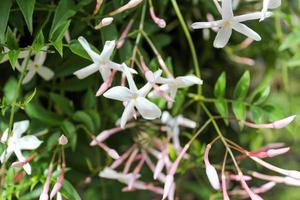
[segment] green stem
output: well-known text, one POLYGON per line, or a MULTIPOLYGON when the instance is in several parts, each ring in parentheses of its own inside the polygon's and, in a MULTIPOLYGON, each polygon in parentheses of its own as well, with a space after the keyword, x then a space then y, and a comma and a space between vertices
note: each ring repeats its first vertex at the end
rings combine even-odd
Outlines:
MULTIPOLYGON (((173 6, 177 16, 180 22, 181 26, 183 30, 189 45, 192 56, 192 60, 193 58, 195 72, 198 77, 201 77, 200 67, 199 64, 195 48, 194 44, 192 39, 188 28, 185 22, 180 10, 176 1, 177 0, 171 0, 173 6)), ((201 85, 198 85, 198 93, 199 95, 202 93, 202 89, 201 85)))

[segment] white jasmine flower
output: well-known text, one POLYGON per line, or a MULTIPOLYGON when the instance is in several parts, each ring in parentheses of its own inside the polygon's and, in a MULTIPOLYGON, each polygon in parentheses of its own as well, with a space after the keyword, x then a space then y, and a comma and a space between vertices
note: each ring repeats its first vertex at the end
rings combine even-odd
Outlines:
POLYGON ((260 21, 264 20, 266 18, 268 9, 274 9, 280 6, 281 4, 281 0, 264 0, 263 3, 263 7, 261 12, 262 12, 261 16, 260 21))
MULTIPOLYGON (((152 89, 153 83, 148 83, 140 89, 138 89, 131 75, 127 66, 123 63, 123 69, 127 79, 129 85, 129 89, 123 86, 117 86, 112 88, 105 92, 103 96, 107 98, 123 101, 126 105, 123 113, 121 119, 121 128, 125 128, 126 122, 130 119, 136 108, 143 118, 151 120, 160 117, 161 111, 156 105, 145 98, 145 97, 150 91, 152 89)), ((156 79, 161 75, 162 71, 159 70, 154 73, 156 79)))
POLYGON ((174 148, 178 151, 176 152, 180 152, 182 148, 180 144, 179 134, 180 132, 180 126, 190 128, 195 128, 197 123, 189 119, 185 118, 181 115, 179 115, 173 118, 168 111, 164 111, 161 118, 162 123, 166 125, 166 130, 168 135, 171 136, 174 148))
MULTIPOLYGON (((41 76, 44 80, 48 81, 53 78, 54 74, 54 73, 52 70, 45 66, 44 65, 45 59, 46 61, 47 51, 48 47, 44 47, 40 52, 36 54, 33 60, 29 59, 28 63, 28 67, 27 69, 28 71, 22 83, 23 84, 25 84, 31 81, 35 74, 37 74, 41 76)), ((25 64, 26 60, 24 59, 21 67, 17 61, 16 65, 16 68, 21 72, 25 66, 25 64)))
MULTIPOLYGON (((8 133, 9 129, 6 129, 1 138, 1 142, 3 143, 7 142, 7 148, 2 154, 0 158, 1 163, 2 163, 8 159, 12 154, 13 153, 15 154, 19 162, 22 162, 26 160, 26 159, 22 154, 21 150, 33 150, 38 148, 42 142, 35 136, 29 135, 22 137, 21 137, 23 133, 25 133, 29 126, 29 121, 27 120, 26 120, 14 123, 11 137, 9 137, 8 133)), ((31 175, 31 168, 28 162, 23 167, 27 174, 31 175)))
MULTIPOLYGON (((220 20, 208 22, 197 22, 192 24, 191 27, 194 29, 212 28, 217 27, 219 28, 217 35, 214 41, 214 47, 219 48, 223 48, 228 42, 230 38, 232 33, 232 29, 256 41, 260 41, 261 37, 254 31, 247 26, 241 23, 242 22, 252 20, 260 19, 262 14, 262 12, 258 12, 247 14, 236 16, 233 15, 232 6, 232 0, 222 0, 222 19, 220 20)), ((271 16, 271 12, 266 12, 265 17, 267 17, 271 16)))
MULTIPOLYGON (((80 36, 78 40, 82 46, 89 55, 93 62, 94 63, 90 65, 79 70, 73 73, 80 79, 83 79, 89 76, 98 71, 99 71, 104 81, 109 78, 111 74, 111 70, 114 69, 118 71, 122 71, 122 69, 121 65, 111 61, 110 58, 112 54, 115 47, 115 41, 106 41, 103 50, 100 54, 92 50, 89 44, 84 37, 80 36)), ((136 71, 132 69, 130 69, 131 73, 136 73, 136 71)))
MULTIPOLYGON (((174 78, 176 79, 172 78, 168 79, 168 78, 159 77, 155 82, 159 84, 164 84, 159 88, 163 91, 169 93, 169 96, 173 99, 175 99, 177 92, 178 89, 182 88, 189 87, 195 84, 200 84, 200 86, 203 82, 202 80, 197 77, 193 75, 189 75, 185 76, 181 76, 174 78)), ((149 94, 150 99, 151 98, 155 98, 159 96, 155 91, 154 91, 149 94)), ((172 106, 172 102, 168 102, 169 108, 172 106)))
MULTIPOLYGON (((10 50, 6 47, 4 47, 4 52, 1 53, 5 54, 2 59, 0 57, 0 64, 5 62, 9 60, 8 53, 10 50)), ((21 50, 18 56, 18 59, 22 59, 27 57, 29 52, 28 50, 23 50, 22 52, 21 50)))

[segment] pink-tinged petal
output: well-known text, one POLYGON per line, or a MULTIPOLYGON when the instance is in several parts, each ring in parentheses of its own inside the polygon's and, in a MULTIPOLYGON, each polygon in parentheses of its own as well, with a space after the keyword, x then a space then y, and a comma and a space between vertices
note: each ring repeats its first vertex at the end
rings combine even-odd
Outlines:
POLYGON ((125 108, 122 115, 121 120, 120 127, 124 129, 127 121, 128 121, 128 118, 129 120, 131 116, 134 111, 134 109, 135 101, 131 100, 130 100, 125 107, 125 108))
MULTIPOLYGON (((24 156, 22 154, 20 150, 21 149, 14 149, 14 152, 19 161, 22 162, 26 160, 24 156)), ((31 173, 31 168, 29 164, 28 163, 24 165, 23 168, 28 175, 32 174, 31 173)))
POLYGON ((60 145, 64 145, 68 144, 68 138, 63 134, 62 134, 59 139, 58 142, 60 145))
POLYGON ((266 152, 268 156, 269 157, 273 157, 284 154, 290 150, 290 148, 288 147, 284 148, 276 149, 270 149, 266 151, 268 152, 266 152))
POLYGON ((162 171, 164 167, 165 163, 163 158, 159 159, 155 167, 155 169, 153 174, 153 178, 156 180, 158 176, 162 171))
POLYGON ((115 86, 104 93, 103 96, 107 98, 121 101, 128 101, 132 98, 132 94, 128 88, 121 86, 115 86))
POLYGON ((232 0, 222 0, 222 18, 225 19, 230 19, 234 16, 233 15, 232 0))
POLYGON ((58 178, 50 193, 50 200, 58 193, 62 186, 62 184, 64 180, 64 168, 62 168, 61 174, 58 178))
POLYGON ((19 143, 20 141, 19 145, 20 149, 25 150, 33 150, 39 147, 42 142, 43 141, 40 141, 36 136, 30 135, 26 135, 28 136, 25 136, 21 138, 20 137, 19 143))
POLYGON ((174 200, 175 193, 175 189, 176 187, 174 181, 170 189, 168 196, 168 200, 174 200))
POLYGON ((26 84, 30 82, 36 73, 37 72, 33 70, 29 70, 25 76, 22 82, 22 84, 26 84))
POLYGON ((241 23, 232 23, 232 28, 236 31, 256 41, 260 41, 261 39, 261 37, 254 31, 245 25, 241 23))
POLYGON ((169 194, 172 186, 173 183, 174 185, 174 179, 173 175, 167 175, 166 177, 166 181, 164 187, 164 191, 162 200, 163 200, 168 197, 169 194))
POLYGON ((44 66, 41 66, 38 70, 37 72, 43 79, 47 81, 51 80, 54 76, 54 72, 49 68, 44 66))
POLYGON ((29 120, 25 120, 23 121, 15 122, 13 126, 13 137, 18 138, 20 138, 24 132, 28 129, 29 125, 29 120))
POLYGON ((271 124, 273 124, 273 128, 278 129, 280 129, 290 124, 296 117, 296 115, 295 115, 288 117, 281 120, 276 121, 271 124))
POLYGON ((223 20, 217 20, 219 21, 203 22, 196 22, 191 25, 192 28, 195 29, 203 29, 208 28, 221 27, 223 23, 223 20))
POLYGON ((39 200, 48 200, 49 199, 49 195, 45 193, 42 193, 39 198, 39 200))
POLYGON ((178 82, 179 86, 178 88, 187 87, 191 86, 195 84, 199 84, 202 85, 203 83, 203 81, 199 78, 194 75, 189 75, 185 76, 180 76, 176 78, 176 82, 178 82))
POLYGON ((101 65, 103 66, 100 66, 99 71, 103 80, 106 81, 111 76, 112 72, 110 68, 105 65, 101 65))
POLYGON ((232 29, 229 27, 222 27, 218 32, 216 37, 214 41, 214 47, 217 48, 221 48, 225 47, 228 42, 230 38, 232 33, 232 29))
POLYGON ((156 105, 145 98, 143 97, 138 97, 136 100, 135 105, 138 111, 142 116, 145 120, 146 119, 152 120, 160 117, 161 115, 161 111, 156 105))
POLYGON ((91 49, 90 45, 89 44, 85 38, 81 36, 78 39, 78 40, 82 46, 89 55, 91 59, 92 59, 94 63, 98 63, 101 59, 100 55, 91 49))
POLYGON ((223 174, 222 176, 222 188, 223 200, 230 200, 227 190, 227 187, 226 178, 223 174))
POLYGON ((99 66, 96 64, 94 63, 90 65, 79 70, 75 72, 74 71, 74 75, 76 75, 79 79, 83 79, 91 75, 99 70, 99 66))
POLYGON ((300 186, 300 180, 289 177, 284 177, 284 183, 288 185, 296 186, 300 186))
POLYGON ((102 51, 100 55, 100 59, 106 61, 108 61, 114 50, 115 46, 115 41, 106 41, 102 51))
POLYGON ((109 156, 116 160, 120 158, 119 154, 113 149, 109 149, 107 153, 108 153, 109 156))
POLYGON ((206 174, 211 185, 215 190, 219 190, 220 188, 220 183, 217 171, 216 170, 212 165, 206 165, 206 174))

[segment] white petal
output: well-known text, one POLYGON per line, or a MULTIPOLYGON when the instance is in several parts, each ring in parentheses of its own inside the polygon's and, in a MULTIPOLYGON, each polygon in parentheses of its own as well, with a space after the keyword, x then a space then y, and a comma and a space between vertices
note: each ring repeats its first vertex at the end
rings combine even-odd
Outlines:
POLYGON ((25 76, 22 82, 22 84, 25 84, 30 82, 36 73, 37 72, 33 70, 29 70, 25 76))
POLYGON ((2 135, 1 140, 2 143, 5 143, 7 141, 8 137, 8 129, 6 129, 2 135))
POLYGON ((29 125, 29 120, 25 120, 23 121, 15 122, 13 128, 13 137, 18 138, 20 138, 24 132, 28 129, 29 125))
MULTIPOLYGON (((22 161, 26 160, 24 156, 22 154, 20 150, 20 149, 15 148, 14 151, 14 152, 16 155, 16 156, 21 163, 22 161)), ((29 175, 31 174, 31 168, 29 164, 28 163, 23 166, 23 167, 26 173, 29 175)))
POLYGON ((135 101, 132 100, 128 102, 127 105, 126 105, 121 118, 121 125, 120 123, 121 128, 125 128, 126 123, 131 116, 132 112, 134 111, 134 107, 135 101))
POLYGON ((133 92, 137 92, 138 90, 134 81, 132 75, 129 70, 129 69, 126 64, 123 63, 122 65, 124 73, 127 79, 129 86, 130 90, 133 92))
POLYGON ((122 65, 119 64, 111 61, 108 61, 106 65, 106 67, 111 68, 109 69, 114 69, 118 71, 122 71, 123 73, 123 69, 122 65))
POLYGON ((245 35, 250 38, 256 41, 260 41, 261 39, 261 37, 254 31, 245 25, 240 23, 233 23, 232 26, 234 30, 240 33, 245 35))
POLYGON ((109 67, 105 66, 100 66, 99 71, 101 75, 103 80, 105 81, 106 80, 110 77, 111 73, 111 69, 109 67))
POLYGON ((219 27, 223 24, 223 20, 216 20, 218 21, 204 22, 196 22, 191 25, 192 28, 195 29, 203 29, 208 28, 219 27))
POLYGON ((106 61, 108 61, 110 58, 111 54, 112 54, 115 47, 115 41, 106 41, 103 49, 100 55, 100 59, 106 61))
POLYGON ((225 19, 231 19, 233 16, 232 4, 232 0, 222 0, 222 18, 225 19))
POLYGON ((194 75, 190 75, 186 76, 180 76, 175 79, 177 80, 179 84, 179 88, 182 87, 188 87, 195 84, 202 84, 203 82, 202 80, 194 75))
POLYGON ((78 39, 78 40, 82 46, 89 55, 90 57, 93 61, 93 62, 98 63, 101 59, 100 55, 91 49, 90 45, 89 44, 85 38, 81 36, 78 39))
MULTIPOLYGON (((252 20, 256 20, 261 18, 262 12, 253 12, 255 13, 251 13, 237 16, 234 17, 234 21, 237 22, 242 22, 252 20)), ((266 16, 264 17, 269 17, 273 14, 270 12, 266 12, 266 16)))
POLYGON ((5 161, 12 155, 13 151, 9 150, 4 150, 4 151, 1 155, 0 160, 2 164, 4 161, 5 161))
POLYGON ((150 120, 158 118, 161 116, 161 111, 156 105, 145 98, 143 97, 138 97, 136 101, 135 105, 138 111, 142 116, 144 119, 148 119, 150 120))
POLYGON ((45 47, 43 48, 42 48, 40 52, 35 55, 34 59, 34 63, 38 65, 43 65, 46 59, 47 53, 47 49, 49 48, 45 47))
POLYGON ((25 137, 20 138, 19 143, 20 141, 20 149, 25 150, 33 150, 38 148, 42 142, 43 141, 39 140, 36 136, 30 135, 26 135, 28 136, 23 136, 25 137))
POLYGON ((48 81, 54 77, 54 72, 50 69, 48 67, 42 66, 38 69, 37 73, 45 80, 48 81))
POLYGON ((270 1, 268 5, 269 10, 270 9, 273 9, 278 8, 281 4, 281 0, 268 0, 270 1))
POLYGON ((214 41, 214 47, 217 48, 221 48, 225 47, 225 46, 228 42, 232 33, 232 29, 231 28, 223 27, 222 27, 218 32, 216 37, 214 41))
POLYGON ((99 70, 99 66, 96 64, 94 63, 90 65, 79 70, 75 72, 74 71, 74 75, 76 75, 79 79, 83 79, 91 75, 99 70))
POLYGON ((114 87, 110 89, 103 94, 104 97, 111 99, 122 101, 127 101, 131 99, 132 95, 129 89, 123 86, 118 86, 114 87))
POLYGON ((99 174, 100 177, 110 179, 118 179, 119 177, 118 178, 118 173, 114 170, 108 167, 106 167, 105 169, 104 167, 104 171, 103 169, 99 174))

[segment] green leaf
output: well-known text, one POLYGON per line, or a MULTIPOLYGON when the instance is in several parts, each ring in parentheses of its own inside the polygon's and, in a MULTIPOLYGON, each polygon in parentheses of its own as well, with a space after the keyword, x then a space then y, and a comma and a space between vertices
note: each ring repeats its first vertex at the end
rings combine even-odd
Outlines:
POLYGON ((214 104, 218 112, 223 118, 224 121, 226 125, 229 125, 228 116, 228 106, 226 101, 224 100, 226 99, 218 99, 218 101, 214 102, 214 104))
POLYGON ((287 66, 290 67, 300 67, 300 52, 299 52, 295 54, 288 62, 287 66))
POLYGON ((73 150, 75 150, 77 141, 77 134, 75 125, 71 122, 67 120, 64 120, 61 127, 62 130, 66 135, 73 150))
POLYGON ((76 7, 73 1, 71 0, 60 0, 55 12, 54 17, 50 31, 49 36, 50 39, 52 39, 54 32, 56 32, 58 28, 59 27, 68 20, 68 18, 73 16, 76 12, 76 7))
POLYGON ((44 38, 43 32, 41 29, 38 34, 36 36, 32 45, 33 48, 36 53, 40 52, 40 51, 44 46, 45 39, 44 38))
POLYGON ((12 30, 8 27, 7 31, 6 36, 7 47, 11 50, 15 50, 20 48, 19 47, 15 34, 11 31, 12 30))
POLYGON ((24 105, 26 105, 31 102, 36 94, 36 90, 37 92, 36 87, 33 92, 27 97, 26 98, 24 102, 24 105))
POLYGON ((60 25, 57 29, 53 35, 51 39, 52 43, 51 41, 52 44, 62 57, 63 55, 63 43, 62 41, 64 34, 67 30, 71 22, 71 20, 69 20, 65 22, 60 25))
POLYGON ((54 102, 55 108, 56 108, 58 113, 62 113, 61 112, 66 114, 71 115, 73 114, 74 110, 73 106, 71 102, 68 98, 64 97, 64 96, 53 93, 50 94, 50 99, 54 102))
POLYGON ((299 38, 300 33, 300 29, 298 29, 294 30, 292 33, 291 32, 288 36, 283 42, 279 48, 280 51, 282 51, 286 49, 290 48, 299 44, 300 44, 300 36, 299 38))
POLYGON ((62 40, 57 40, 53 42, 50 43, 55 47, 55 48, 62 58, 63 56, 63 45, 62 40))
POLYGON ((17 86, 17 80, 15 78, 11 77, 6 83, 4 87, 4 95, 6 98, 6 100, 8 104, 12 103, 15 93, 17 86))
POLYGON ((36 0, 17 0, 18 5, 25 19, 25 21, 29 30, 29 31, 32 35, 32 18, 34 9, 35 1, 36 0))
POLYGON ((92 119, 95 127, 97 129, 99 129, 101 125, 101 121, 100 117, 99 112, 98 112, 95 110, 88 110, 86 111, 92 119))
POLYGON ((5 32, 7 28, 8 18, 9 20, 10 9, 12 5, 13 0, 1 0, 0 13, 0 43, 4 43, 5 37, 5 32))
POLYGON ((215 97, 224 97, 225 93, 226 85, 226 75, 224 71, 219 77, 215 85, 214 89, 214 93, 215 97))
POLYGON ((83 108, 87 109, 91 109, 95 108, 96 104, 96 100, 95 93, 90 89, 89 88, 84 96, 83 101, 82 105, 83 103, 83 108))
POLYGON ((54 113, 47 110, 37 103, 35 102, 31 102, 31 103, 26 105, 25 107, 25 111, 30 118, 33 118, 38 120, 48 125, 53 126, 59 126, 62 122, 62 118, 54 113))
POLYGON ((16 62, 17 62, 20 51, 19 49, 17 50, 10 50, 8 53, 8 55, 9 61, 13 69, 14 70, 15 70, 16 62))
POLYGON ((93 120, 90 116, 90 115, 83 111, 77 111, 73 116, 73 120, 84 124, 89 130, 93 132, 94 130, 95 132, 95 127, 93 121, 93 120))
POLYGON ((270 93, 270 86, 267 86, 259 88, 255 91, 254 91, 251 99, 251 103, 255 105, 258 105, 264 103, 268 97, 270 93))
POLYGON ((68 47, 69 47, 70 50, 75 54, 86 59, 91 60, 91 58, 89 56, 78 41, 76 40, 72 40, 68 47))
POLYGON ((62 184, 62 187, 61 192, 63 196, 69 200, 81 200, 81 199, 75 188, 74 188, 70 182, 65 179, 64 180, 62 184))
MULTIPOLYGON (((232 104, 233 111, 235 115, 238 120, 245 120, 246 118, 246 107, 244 103, 245 102, 239 101, 234 101, 232 104)), ((241 129, 243 128, 243 124, 241 123, 239 123, 241 129)))
POLYGON ((249 89, 250 83, 250 75, 249 71, 246 71, 241 78, 237 84, 234 91, 234 99, 237 99, 241 100, 245 99, 245 98, 247 95, 249 89))

